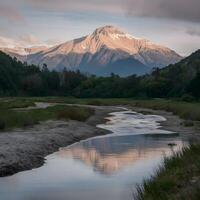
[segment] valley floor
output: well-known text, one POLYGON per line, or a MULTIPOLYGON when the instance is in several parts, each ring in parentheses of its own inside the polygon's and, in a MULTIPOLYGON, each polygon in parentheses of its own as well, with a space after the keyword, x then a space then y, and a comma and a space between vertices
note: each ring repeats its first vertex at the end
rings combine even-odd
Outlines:
MULTIPOLYGON (((96 127, 96 124, 104 123, 104 119, 108 113, 119 109, 112 107, 105 107, 97 108, 96 106, 92 106, 94 113, 83 121, 78 118, 72 120, 68 115, 69 119, 56 119, 52 116, 52 120, 49 115, 46 119, 48 120, 44 120, 39 123, 24 126, 24 124, 18 123, 14 123, 21 128, 7 128, 0 133, 0 175, 1 177, 14 174, 21 171, 30 169, 35 168, 41 166, 44 162, 46 156, 56 151, 61 147, 67 146, 78 141, 92 137, 109 133, 109 131, 101 129, 96 127)), ((23 115, 24 112, 30 114, 33 110, 41 112, 47 112, 50 108, 50 107, 43 110, 41 109, 21 109, 14 111, 23 115)), ((85 108, 78 108, 80 110, 85 108)))
MULTIPOLYGON (((70 104, 67 108, 61 107, 51 108, 47 108, 47 110, 25 111, 11 111, 10 115, 16 122, 11 124, 2 114, 0 118, 0 125, 4 123, 7 127, 1 126, 6 129, 0 133, 0 176, 10 175, 20 171, 38 167, 43 164, 45 156, 53 152, 57 151, 59 147, 66 146, 82 139, 108 133, 107 131, 97 128, 96 125, 103 122, 108 113, 120 109, 119 106, 123 106, 145 114, 154 114, 164 116, 167 120, 161 124, 164 129, 180 133, 184 137, 188 137, 193 145, 189 148, 185 149, 182 153, 174 155, 172 158, 165 160, 165 163, 151 179, 145 181, 143 186, 139 187, 136 195, 138 200, 171 200, 188 199, 195 200, 200 199, 200 155, 200 108, 199 103, 190 103, 167 100, 146 100, 146 101, 127 99, 82 99, 60 98, 27 98, 26 100, 21 98, 11 99, 1 99, 0 110, 12 110, 15 108, 33 106, 35 102, 40 102, 61 103, 70 104), (16 113, 17 112, 17 116, 24 113, 29 112, 31 118, 31 125, 25 121, 20 124, 17 120, 16 113), (68 110, 77 106, 81 111, 81 117, 78 115, 69 115, 70 112, 61 112, 63 109, 68 110), (39 117, 34 113, 38 111, 43 118, 39 117), (89 104, 94 106, 85 106, 82 104, 89 104), (66 120, 60 120, 61 115, 66 120), (96 112, 89 111, 86 109, 92 109, 96 112), (39 124, 35 123, 39 120, 39 124)), ((23 121, 27 116, 21 118, 23 121)))

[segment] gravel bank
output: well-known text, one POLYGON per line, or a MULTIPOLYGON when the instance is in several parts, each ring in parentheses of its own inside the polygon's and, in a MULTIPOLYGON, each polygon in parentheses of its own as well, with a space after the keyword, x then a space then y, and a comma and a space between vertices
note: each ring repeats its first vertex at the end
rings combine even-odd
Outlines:
POLYGON ((95 115, 89 118, 86 122, 72 121, 47 121, 30 128, 24 129, 18 129, 8 132, 0 132, 0 177, 11 175, 21 171, 39 167, 39 166, 43 165, 46 156, 56 151, 60 148, 81 140, 99 135, 107 134, 110 132, 96 127, 96 125, 104 122, 106 120, 104 118, 111 112, 117 110, 117 108, 111 107, 98 107, 92 106, 95 110, 95 115))

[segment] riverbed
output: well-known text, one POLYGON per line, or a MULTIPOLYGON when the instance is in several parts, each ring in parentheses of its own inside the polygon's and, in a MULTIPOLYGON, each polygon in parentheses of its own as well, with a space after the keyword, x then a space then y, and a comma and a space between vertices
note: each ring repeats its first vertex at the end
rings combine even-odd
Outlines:
POLYGON ((180 149, 188 143, 178 133, 162 130, 160 123, 166 120, 164 117, 156 115, 146 115, 128 110, 110 113, 105 124, 96 125, 100 128, 113 132, 107 135, 90 138, 66 147, 46 157, 45 163, 42 167, 35 169, 18 173, 12 176, 0 178, 0 188, 1 200, 89 200, 129 200, 133 199, 133 193, 137 184, 141 184, 145 178, 149 178, 162 163, 164 157, 171 155, 180 149))

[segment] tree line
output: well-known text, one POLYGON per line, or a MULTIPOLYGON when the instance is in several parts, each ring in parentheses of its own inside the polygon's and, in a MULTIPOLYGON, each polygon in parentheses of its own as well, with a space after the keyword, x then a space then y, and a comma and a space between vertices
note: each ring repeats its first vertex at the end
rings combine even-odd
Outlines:
POLYGON ((127 98, 131 97, 142 98, 157 98, 180 97, 187 99, 196 99, 200 98, 200 50, 176 64, 168 66, 162 69, 156 68, 149 74, 142 76, 133 75, 126 77, 121 77, 113 73, 108 77, 99 77, 82 73, 78 70, 76 71, 72 71, 64 69, 62 72, 50 71, 48 70, 48 66, 45 64, 41 67, 20 62, 16 58, 12 58, 4 53, 0 51, 0 96, 71 96, 87 98, 99 97, 104 98, 127 98))

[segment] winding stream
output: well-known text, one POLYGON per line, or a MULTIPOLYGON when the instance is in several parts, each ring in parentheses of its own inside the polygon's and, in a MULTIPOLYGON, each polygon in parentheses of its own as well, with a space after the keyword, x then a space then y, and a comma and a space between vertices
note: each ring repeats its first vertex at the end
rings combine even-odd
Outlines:
POLYGON ((162 161, 164 156, 170 156, 174 151, 178 151, 187 143, 177 134, 162 130, 159 123, 165 119, 163 117, 154 115, 145 115, 128 110, 111 113, 106 124, 98 125, 98 127, 110 130, 113 134, 91 138, 61 149, 57 152, 46 157, 46 162, 42 167, 28 171, 18 173, 10 177, 0 178, 0 199, 3 200, 123 200, 129 200, 133 199, 132 194, 135 188, 136 184, 140 184, 144 178, 150 177, 162 161), (175 144, 173 147, 168 146, 169 142, 175 144))

